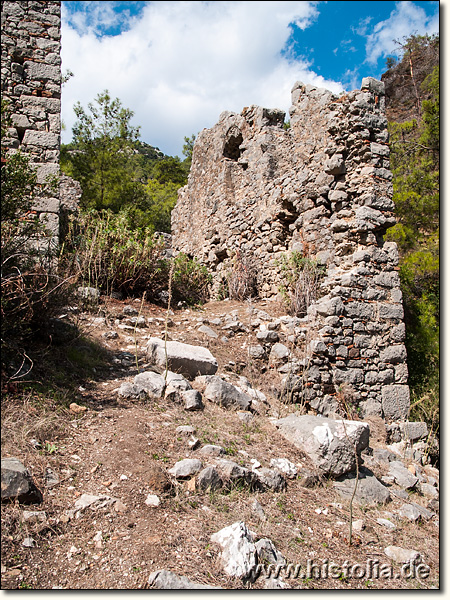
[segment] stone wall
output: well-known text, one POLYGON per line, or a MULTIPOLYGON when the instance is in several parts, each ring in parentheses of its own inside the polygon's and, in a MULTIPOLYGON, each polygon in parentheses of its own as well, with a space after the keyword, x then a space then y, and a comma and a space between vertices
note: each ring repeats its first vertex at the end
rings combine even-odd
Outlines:
POLYGON ((258 292, 263 298, 278 294, 280 282, 279 258, 294 250, 325 265, 327 274, 321 283, 320 296, 300 323, 308 332, 306 399, 320 412, 329 413, 336 402, 336 393, 343 384, 353 387, 363 414, 378 414, 388 420, 406 418, 409 408, 402 300, 398 271, 398 254, 396 244, 382 241, 386 229, 395 223, 384 94, 384 83, 366 77, 360 90, 337 96, 328 91, 298 82, 293 86, 289 128, 284 127, 284 111, 251 106, 240 113, 223 112, 215 126, 200 133, 194 145, 192 167, 187 186, 180 190, 177 204, 172 214, 173 248, 198 258, 211 269, 214 277, 214 291, 218 291, 239 252, 254 264, 259 275, 258 292))
MULTIPOLYGON (((1 41, 2 55, 1 80, 2 98, 9 101, 12 112, 12 125, 4 142, 13 151, 19 149, 30 157, 32 167, 37 170, 38 183, 43 184, 54 176, 59 176, 59 163, 61 120, 61 62, 60 1, 1 1, 1 41)), ((52 192, 36 199, 33 208, 46 225, 53 245, 58 244, 59 228, 59 210, 60 204, 58 186, 52 192)))

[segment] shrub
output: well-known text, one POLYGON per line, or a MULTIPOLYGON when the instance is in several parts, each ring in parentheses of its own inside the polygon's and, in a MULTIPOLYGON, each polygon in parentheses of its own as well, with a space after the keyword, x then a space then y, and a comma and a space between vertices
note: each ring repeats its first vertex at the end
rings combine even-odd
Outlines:
POLYGON ((44 328, 49 319, 65 300, 69 287, 69 281, 62 277, 58 269, 52 237, 46 231, 45 225, 31 209, 35 196, 43 197, 53 189, 50 184, 38 185, 35 171, 31 168, 29 158, 19 151, 11 152, 6 145, 6 135, 9 124, 9 111, 7 103, 2 98, 1 109, 2 146, 1 151, 1 202, 2 206, 1 227, 1 312, 2 364, 8 373, 12 369, 16 369, 14 363, 17 358, 23 362, 25 341, 36 329, 44 328))
POLYGON ((209 287, 213 279, 205 266, 200 264, 196 259, 190 259, 184 254, 180 252, 173 260, 173 279, 172 284, 174 297, 178 300, 183 300, 192 305, 205 302, 209 297, 209 287))
POLYGON ((320 280, 323 276, 325 272, 325 268, 313 260, 304 257, 298 252, 294 251, 282 257, 277 263, 280 268, 283 282, 279 288, 289 314, 300 317, 305 316, 309 306, 314 303, 318 296, 320 280))
POLYGON ((116 214, 108 210, 90 210, 72 219, 69 225, 69 231, 64 243, 64 256, 66 262, 70 262, 78 273, 79 280, 83 285, 96 288, 107 294, 117 290, 128 296, 137 296, 146 291, 148 299, 156 299, 159 292, 163 289, 167 268, 163 257, 164 241, 162 237, 156 236, 147 228, 133 230, 129 228, 127 215, 123 213, 116 214))
POLYGON ((232 260, 231 268, 226 275, 226 279, 229 298, 241 301, 257 295, 257 272, 256 267, 251 257, 237 250, 232 260))
MULTIPOLYGON (((108 210, 101 211, 91 210, 72 219, 67 238, 64 243, 64 260, 77 270, 79 281, 85 286, 94 287, 109 295, 113 291, 120 292, 125 296, 137 297, 146 292, 146 298, 151 301, 159 301, 161 292, 168 289, 170 265, 163 236, 156 233, 149 227, 134 229, 130 226, 127 213, 123 212, 116 214, 108 210)), ((205 267, 183 254, 179 254, 173 261, 172 294, 178 300, 186 300, 190 305, 207 300, 210 278, 205 267)))

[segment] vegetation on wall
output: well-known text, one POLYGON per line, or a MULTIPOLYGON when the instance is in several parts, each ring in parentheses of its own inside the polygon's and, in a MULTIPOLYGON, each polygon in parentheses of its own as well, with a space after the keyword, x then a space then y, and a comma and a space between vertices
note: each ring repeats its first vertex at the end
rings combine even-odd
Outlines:
POLYGON ((304 317, 307 313, 308 308, 316 301, 319 295, 319 287, 320 281, 325 273, 325 267, 321 265, 316 261, 303 256, 300 252, 294 251, 282 256, 278 263, 281 272, 282 282, 280 289, 281 294, 289 314, 300 317, 304 317))

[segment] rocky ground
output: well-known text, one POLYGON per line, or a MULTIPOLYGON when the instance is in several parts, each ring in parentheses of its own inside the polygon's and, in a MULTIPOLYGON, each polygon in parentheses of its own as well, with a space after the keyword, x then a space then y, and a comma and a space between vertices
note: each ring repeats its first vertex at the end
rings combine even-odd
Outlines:
MULTIPOLYGON (((63 387, 68 364, 74 369, 66 383, 76 387, 65 408, 54 399, 50 405, 40 394, 17 395, 12 388, 3 399, 2 438, 2 501, 4 497, 3 466, 7 481, 14 466, 4 460, 15 457, 28 469, 31 501, 18 494, 2 505, 2 589, 117 589, 213 587, 228 589, 303 588, 336 589, 436 589, 439 585, 439 471, 427 462, 426 431, 419 425, 412 429, 386 428, 381 418, 366 418, 371 433, 366 444, 361 441, 367 428, 357 423, 361 455, 356 489, 354 463, 350 475, 323 463, 283 429, 287 415, 313 418, 315 413, 288 395, 285 379, 300 370, 304 355, 301 324, 287 318, 281 305, 271 302, 211 302, 198 310, 178 308, 170 312, 150 304, 102 298, 96 311, 67 310, 55 324, 51 360, 63 387), (165 373, 146 352, 149 338, 165 339, 208 348, 218 365, 217 373, 171 386, 168 380, 156 391, 157 371, 165 373), (279 563, 280 577, 255 576, 255 564, 279 563), (82 335, 67 342, 63 323, 75 323, 82 335), (296 577, 287 575, 286 564, 303 565, 296 577), (145 386, 139 373, 150 373, 145 386)), ((342 466, 345 452, 337 462, 342 466)))

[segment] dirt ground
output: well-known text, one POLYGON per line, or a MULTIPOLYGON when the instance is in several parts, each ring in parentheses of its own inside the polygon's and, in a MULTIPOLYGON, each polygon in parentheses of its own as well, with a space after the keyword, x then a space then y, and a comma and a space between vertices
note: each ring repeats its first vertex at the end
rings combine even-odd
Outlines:
MULTIPOLYGON (((168 338, 209 347, 219 364, 219 373, 247 377, 254 387, 265 393, 269 402, 266 414, 257 414, 247 423, 236 414, 206 401, 203 411, 187 412, 182 406, 166 401, 132 401, 119 398, 116 389, 146 367, 145 345, 149 336, 164 337, 167 310, 147 303, 103 299, 96 314, 66 313, 83 334, 78 340, 53 349, 48 358, 59 372, 59 387, 72 389, 63 402, 44 393, 8 391, 2 402, 2 458, 13 455, 24 462, 45 497, 41 505, 2 505, 2 589, 146 589, 150 572, 165 568, 199 583, 230 589, 263 589, 266 583, 264 576, 249 584, 229 577, 218 566, 219 547, 210 541, 211 535, 226 526, 241 520, 260 538, 269 537, 289 563, 306 565, 308 560, 322 567, 324 561, 364 565, 370 560, 391 565, 383 551, 389 544, 419 551, 431 574, 425 579, 397 577, 401 566, 394 565, 394 577, 379 577, 367 572, 363 576, 315 577, 284 579, 291 588, 330 589, 427 589, 439 587, 439 528, 435 519, 416 524, 400 519, 393 533, 377 523, 376 519, 395 512, 405 501, 395 497, 387 506, 353 506, 353 520, 363 520, 364 529, 353 532, 351 546, 349 542, 350 503, 339 496, 329 480, 322 480, 310 489, 303 486, 302 478, 288 479, 285 492, 257 492, 237 486, 214 492, 200 492, 189 482, 170 481, 172 487, 161 492, 159 475, 183 458, 200 457, 199 450, 205 443, 223 446, 227 458, 251 469, 253 458, 269 468, 271 458, 287 458, 298 466, 300 474, 312 467, 304 455, 280 435, 268 417, 283 417, 296 408, 279 403, 275 395, 282 379, 268 363, 249 363, 247 345, 257 342, 250 325, 253 309, 266 311, 274 317, 284 314, 282 305, 274 303, 211 302, 200 309, 175 309, 167 321, 168 338), (196 331, 201 319, 206 324, 235 310, 249 331, 222 338, 221 326, 212 326, 220 336, 214 340, 196 331), (115 499, 104 506, 77 511, 74 504, 84 493, 115 499), (138 329, 128 324, 122 308, 131 304, 146 321, 148 326, 138 329), (192 450, 187 437, 175 431, 181 425, 193 426, 200 445, 192 450), (46 520, 36 523, 23 520, 23 510, 46 511, 46 520), (49 467, 57 476, 59 483, 49 487, 44 475, 49 467), (161 501, 157 508, 144 504, 148 494, 157 494, 161 501), (255 498, 264 509, 265 519, 258 517, 252 508, 255 498), (87 409, 76 414, 67 408, 71 401, 87 409), (34 547, 24 547, 24 538, 33 538, 34 547), (67 363, 73 368, 67 377, 67 363)), ((383 447, 383 428, 375 418, 371 424, 371 446, 383 447)), ((426 507, 428 501, 418 493, 410 493, 410 499, 426 507)), ((40 383, 45 383, 45 370, 39 374, 40 383)))

